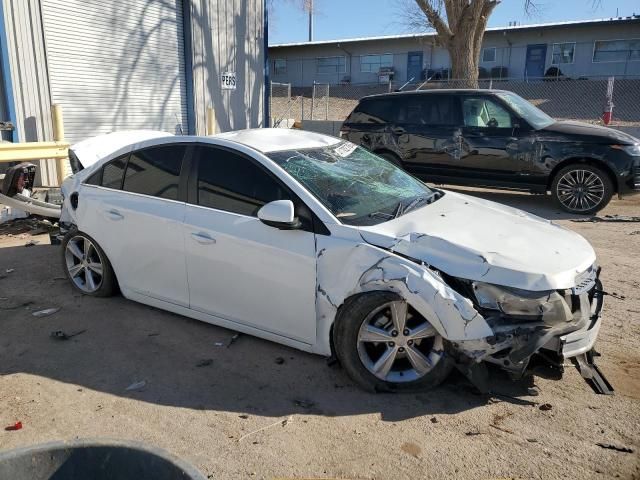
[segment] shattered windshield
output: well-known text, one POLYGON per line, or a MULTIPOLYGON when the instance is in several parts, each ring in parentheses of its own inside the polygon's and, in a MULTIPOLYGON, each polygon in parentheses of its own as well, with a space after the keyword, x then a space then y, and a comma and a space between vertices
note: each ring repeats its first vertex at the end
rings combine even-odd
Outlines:
POLYGON ((386 160, 368 151, 349 142, 341 142, 328 147, 272 152, 267 155, 305 187, 339 219, 346 224, 358 226, 373 225, 395 218, 413 209, 423 206, 440 197, 440 192, 435 191, 386 160))
POLYGON ((554 119, 532 104, 528 101, 517 95, 509 92, 500 92, 496 94, 511 107, 517 114, 528 122, 536 129, 542 129, 556 122, 554 119))

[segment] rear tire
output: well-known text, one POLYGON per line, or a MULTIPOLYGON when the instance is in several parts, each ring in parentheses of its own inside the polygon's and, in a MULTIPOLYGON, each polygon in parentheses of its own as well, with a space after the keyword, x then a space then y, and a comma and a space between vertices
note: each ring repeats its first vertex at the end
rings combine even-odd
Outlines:
POLYGON ((595 213, 603 209, 609 202, 613 194, 613 184, 608 174, 599 168, 588 164, 573 164, 561 169, 555 176, 552 183, 551 190, 554 201, 560 208, 570 213, 587 215, 595 213))
POLYGON ((398 295, 392 292, 379 291, 366 293, 353 297, 342 306, 338 314, 333 332, 333 340, 336 356, 351 378, 360 386, 366 390, 376 392, 403 391, 416 391, 432 389, 445 380, 453 367, 453 363, 447 355, 444 346, 445 341, 425 319, 415 311, 398 295))
POLYGON ((105 253, 93 238, 86 234, 73 229, 64 238, 62 242, 62 263, 66 275, 75 289, 86 295, 100 297, 112 296, 117 290, 117 281, 112 267, 105 253))

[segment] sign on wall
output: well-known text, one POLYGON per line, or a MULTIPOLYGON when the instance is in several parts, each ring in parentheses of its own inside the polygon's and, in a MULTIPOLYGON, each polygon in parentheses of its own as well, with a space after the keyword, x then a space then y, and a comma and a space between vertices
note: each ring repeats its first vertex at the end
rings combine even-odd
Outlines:
POLYGON ((223 90, 236 90, 236 72, 223 72, 221 76, 221 85, 223 90))

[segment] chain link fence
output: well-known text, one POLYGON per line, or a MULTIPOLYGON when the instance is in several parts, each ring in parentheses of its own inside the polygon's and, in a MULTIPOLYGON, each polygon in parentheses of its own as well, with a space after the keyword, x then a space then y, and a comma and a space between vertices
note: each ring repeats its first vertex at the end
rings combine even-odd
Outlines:
MULTIPOLYGON (((611 77, 603 77, 599 76, 576 79, 559 78, 521 79, 479 79, 479 88, 492 90, 506 90, 516 93, 529 101, 551 116, 559 120, 575 120, 596 124, 602 124, 603 113, 607 104, 607 89, 611 78, 613 78, 613 109, 611 126, 637 128, 640 133, 640 79, 621 76, 611 77)), ((295 87, 288 84, 286 88, 280 84, 272 85, 271 109, 274 125, 283 119, 302 120, 321 120, 344 121, 362 97, 395 91, 402 87, 402 91, 417 90, 429 90, 467 87, 467 82, 450 79, 402 85, 396 82, 367 84, 337 83, 339 84, 317 83, 310 87, 295 87)))

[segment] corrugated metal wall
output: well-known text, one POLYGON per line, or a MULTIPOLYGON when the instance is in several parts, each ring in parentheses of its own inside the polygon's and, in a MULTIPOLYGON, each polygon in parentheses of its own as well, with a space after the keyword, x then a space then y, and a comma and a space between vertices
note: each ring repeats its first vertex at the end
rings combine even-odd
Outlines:
POLYGON ((266 53, 264 47, 264 0, 191 0, 191 19, 193 62, 193 75, 195 122, 196 133, 204 135, 206 123, 206 108, 211 105, 214 109, 218 132, 262 126, 263 122, 264 92, 264 60, 266 53), (221 74, 227 71, 236 72, 237 82, 237 90, 221 90, 221 74))
MULTIPOLYGON (((237 129, 262 126, 264 101, 264 60, 266 53, 264 45, 264 0, 154 0, 114 0, 110 2, 98 2, 94 0, 70 0, 70 2, 58 2, 61 16, 60 28, 90 28, 95 18, 83 18, 81 26, 72 16, 86 5, 101 4, 108 10, 140 5, 179 8, 182 1, 187 18, 186 44, 191 43, 192 56, 182 59, 186 68, 192 67, 182 85, 176 82, 176 92, 186 91, 187 104, 191 104, 193 116, 188 123, 194 126, 189 133, 205 134, 206 108, 211 105, 214 109, 218 132, 237 129), (225 91, 221 90, 221 74, 226 71, 235 71, 237 76, 237 89, 225 91), (62 7, 67 3, 76 7, 74 11, 62 7), (64 19, 70 18, 65 27, 64 19)), ((92 71, 61 72, 58 64, 48 64, 45 52, 41 4, 45 2, 52 16, 57 15, 54 0, 1 0, 3 4, 19 137, 20 141, 52 140, 52 129, 50 116, 51 90, 56 101, 65 104, 65 97, 77 94, 83 85, 83 76, 92 71), (69 79, 67 92, 51 87, 62 76, 76 73, 77 78, 69 79)), ((147 61, 156 63, 159 71, 163 71, 164 51, 161 45, 156 45, 144 56, 147 61)), ((140 128, 141 124, 134 122, 110 122, 101 120, 101 131, 128 128, 140 128)), ((55 180, 55 162, 46 161, 42 170, 42 184, 52 184, 55 180)), ((71 134, 83 119, 73 108, 65 113, 65 123, 70 122, 67 131, 71 134)), ((122 31, 122 25, 111 22, 113 43, 126 44, 127 31, 122 31)), ((66 53, 63 39, 50 46, 53 55, 63 59, 66 53)), ((136 9, 132 16, 145 23, 145 10, 136 9)), ((91 49, 85 51, 68 51, 69 55, 90 57, 91 49)), ((183 30, 174 27, 174 31, 177 36, 183 30)), ((130 95, 123 95, 122 101, 126 103, 130 95)), ((186 134, 184 115, 181 119, 186 134)), ((59 34, 73 34, 72 30, 59 34)), ((104 34, 98 29, 96 35, 104 34)), ((149 97, 148 102, 157 101, 149 97)))
MULTIPOLYGON (((34 141, 51 140, 52 131, 50 107, 51 103, 43 41, 40 5, 40 0, 2 0, 3 2, 8 49, 16 113, 16 125, 19 141, 34 141)), ((41 161, 39 181, 43 184, 52 184, 55 180, 55 161, 41 161)))
POLYGON ((152 129, 178 133, 187 130, 187 120, 184 41, 182 0, 122 0, 107 2, 100 0, 41 0, 50 87, 53 103, 61 104, 64 112, 66 138, 72 143, 97 135, 125 129, 152 129))

